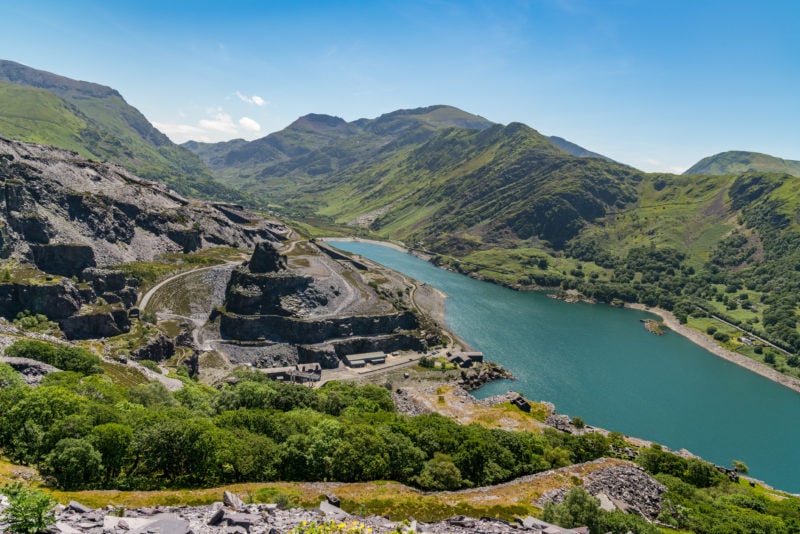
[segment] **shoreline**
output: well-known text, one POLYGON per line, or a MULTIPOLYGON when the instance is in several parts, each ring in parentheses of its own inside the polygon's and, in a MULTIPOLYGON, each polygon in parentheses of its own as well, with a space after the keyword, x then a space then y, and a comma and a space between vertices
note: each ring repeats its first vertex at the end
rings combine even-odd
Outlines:
MULTIPOLYGON (((660 317, 668 328, 716 356, 748 370, 800 394, 800 379, 787 376, 764 364, 751 359, 741 354, 729 350, 721 346, 701 333, 679 323, 672 313, 666 310, 637 303, 625 303, 624 307, 651 313, 660 317)), ((353 237, 349 238, 324 238, 324 240, 349 242, 363 242, 386 246, 405 253, 412 253, 408 248, 391 242, 353 237)), ((484 280, 491 283, 495 283, 490 280, 484 280)), ((419 257, 426 259, 423 255, 419 257)))
POLYGON ((745 356, 722 347, 703 334, 684 325, 679 323, 672 313, 660 308, 646 306, 638 303, 634 304, 626 303, 624 307, 654 314, 660 317, 669 329, 682 336, 714 355, 746 369, 796 392, 800 393, 800 380, 787 376, 764 364, 751 359, 745 356))

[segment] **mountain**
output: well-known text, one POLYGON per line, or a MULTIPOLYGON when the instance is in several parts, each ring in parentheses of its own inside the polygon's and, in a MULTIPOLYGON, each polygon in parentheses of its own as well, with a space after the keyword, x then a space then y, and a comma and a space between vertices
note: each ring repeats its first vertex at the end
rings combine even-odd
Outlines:
POLYGON ((250 247, 261 241, 281 239, 283 226, 247 212, 235 204, 203 202, 182 197, 164 185, 137 177, 118 165, 83 159, 74 153, 48 146, 9 140, 0 137, 0 258, 3 267, 0 285, 0 316, 12 318, 21 313, 41 314, 58 321, 62 331, 70 340, 118 335, 130 329, 128 311, 137 301, 136 285, 114 266, 130 262, 149 262, 168 253, 189 253, 221 245, 250 247))
POLYGON ((174 144, 163 134, 153 127, 137 109, 129 105, 116 90, 99 84, 74 80, 5 60, 0 60, 0 135, 19 140, 47 144, 74 151, 86 158, 117 162, 138 175, 165 183, 183 195, 241 201, 241 195, 215 181, 203 163, 191 152, 174 144))
POLYGON ((549 139, 557 146, 563 150, 575 156, 582 157, 586 157, 603 159, 607 161, 613 162, 614 160, 600 154, 588 150, 563 138, 556 136, 550 136, 549 139))
POLYGON ((684 174, 704 174, 708 175, 739 174, 750 171, 782 173, 800 177, 800 161, 786 160, 765 154, 745 151, 728 151, 704 158, 684 172, 684 174))
MULTIPOLYGON (((589 221, 604 214, 612 206, 618 207, 634 200, 632 184, 641 173, 601 158, 573 156, 533 129, 518 122, 502 126, 449 106, 433 106, 425 108, 395 111, 373 119, 362 119, 349 123, 340 118, 323 115, 305 115, 281 131, 248 143, 238 140, 222 144, 186 143, 221 179, 252 194, 269 196, 286 213, 366 226, 383 235, 432 244, 455 238, 467 249, 486 247, 490 243, 541 240, 560 248, 589 221)), ((573 151, 581 148, 564 141, 573 151)))

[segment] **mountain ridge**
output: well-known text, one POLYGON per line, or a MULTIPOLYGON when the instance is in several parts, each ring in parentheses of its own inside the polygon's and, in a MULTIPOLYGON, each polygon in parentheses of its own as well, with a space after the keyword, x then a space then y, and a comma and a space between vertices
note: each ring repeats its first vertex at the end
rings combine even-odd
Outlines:
POLYGON ((788 160, 762 153, 749 151, 739 151, 733 150, 723 152, 703 158, 683 173, 684 175, 695 174, 720 175, 725 174, 739 174, 752 171, 757 172, 776 172, 789 174, 800 178, 800 161, 788 160))
POLYGON ((216 182, 204 164, 191 152, 172 143, 167 136, 159 131, 134 107, 129 105, 118 91, 96 83, 79 81, 6 60, 0 60, 0 134, 23 141, 38 142, 76 151, 85 157, 119 163, 138 175, 166 183, 184 195, 238 201, 243 200, 240 194, 216 182), (25 116, 20 114, 19 109, 40 115, 39 120, 56 125, 55 129, 38 127, 25 116), (46 106, 39 106, 34 102, 45 102, 46 106))

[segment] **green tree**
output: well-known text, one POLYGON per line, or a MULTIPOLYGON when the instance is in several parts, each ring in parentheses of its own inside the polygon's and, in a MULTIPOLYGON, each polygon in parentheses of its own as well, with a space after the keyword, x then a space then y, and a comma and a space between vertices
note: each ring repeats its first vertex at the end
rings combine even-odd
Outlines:
POLYGON ((546 504, 544 509, 543 520, 567 528, 583 526, 588 526, 592 532, 596 532, 601 518, 601 512, 599 500, 590 495, 586 490, 580 487, 575 487, 568 492, 563 502, 559 504, 550 503, 546 504))
POLYGON ((11 533, 30 534, 46 531, 55 521, 54 508, 57 503, 49 494, 24 486, 19 482, 3 486, 0 491, 8 497, 9 505, 3 513, 2 519, 6 524, 6 531, 11 533))
POLYGON ((740 473, 741 473, 745 474, 749 472, 749 468, 748 467, 743 461, 737 460, 733 460, 732 463, 733 468, 740 473))
POLYGON ((80 488, 96 480, 100 475, 102 468, 102 459, 100 453, 96 451, 90 442, 84 439, 66 438, 58 442, 55 447, 47 456, 42 467, 45 472, 55 477, 59 487, 69 490, 80 488))
POLYGON ((13 389, 23 387, 25 384, 19 373, 15 371, 9 364, 0 363, 0 389, 13 389))
POLYGON ((90 432, 88 439, 95 449, 100 453, 105 473, 104 481, 108 483, 110 479, 119 476, 129 453, 133 436, 133 430, 128 426, 117 423, 108 423, 96 426, 90 432))
POLYGON ((424 489, 431 490, 456 490, 464 485, 459 469, 453 462, 450 456, 436 452, 433 457, 425 463, 420 475, 411 481, 424 489))

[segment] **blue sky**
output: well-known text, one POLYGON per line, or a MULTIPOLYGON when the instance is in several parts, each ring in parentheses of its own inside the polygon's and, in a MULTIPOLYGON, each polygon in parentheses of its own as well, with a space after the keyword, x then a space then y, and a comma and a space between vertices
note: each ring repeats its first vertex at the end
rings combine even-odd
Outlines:
POLYGON ((0 9, 0 57, 70 77, 111 85, 177 143, 190 139, 217 141, 241 137, 253 139, 283 128, 306 113, 324 113, 352 120, 406 108, 448 103, 500 123, 523 122, 545 134, 560 136, 643 170, 680 172, 704 156, 731 149, 758 151, 800 161, 800 1, 677 0, 593 0, 261 1, 195 2, 43 1, 6 2, 0 9))

